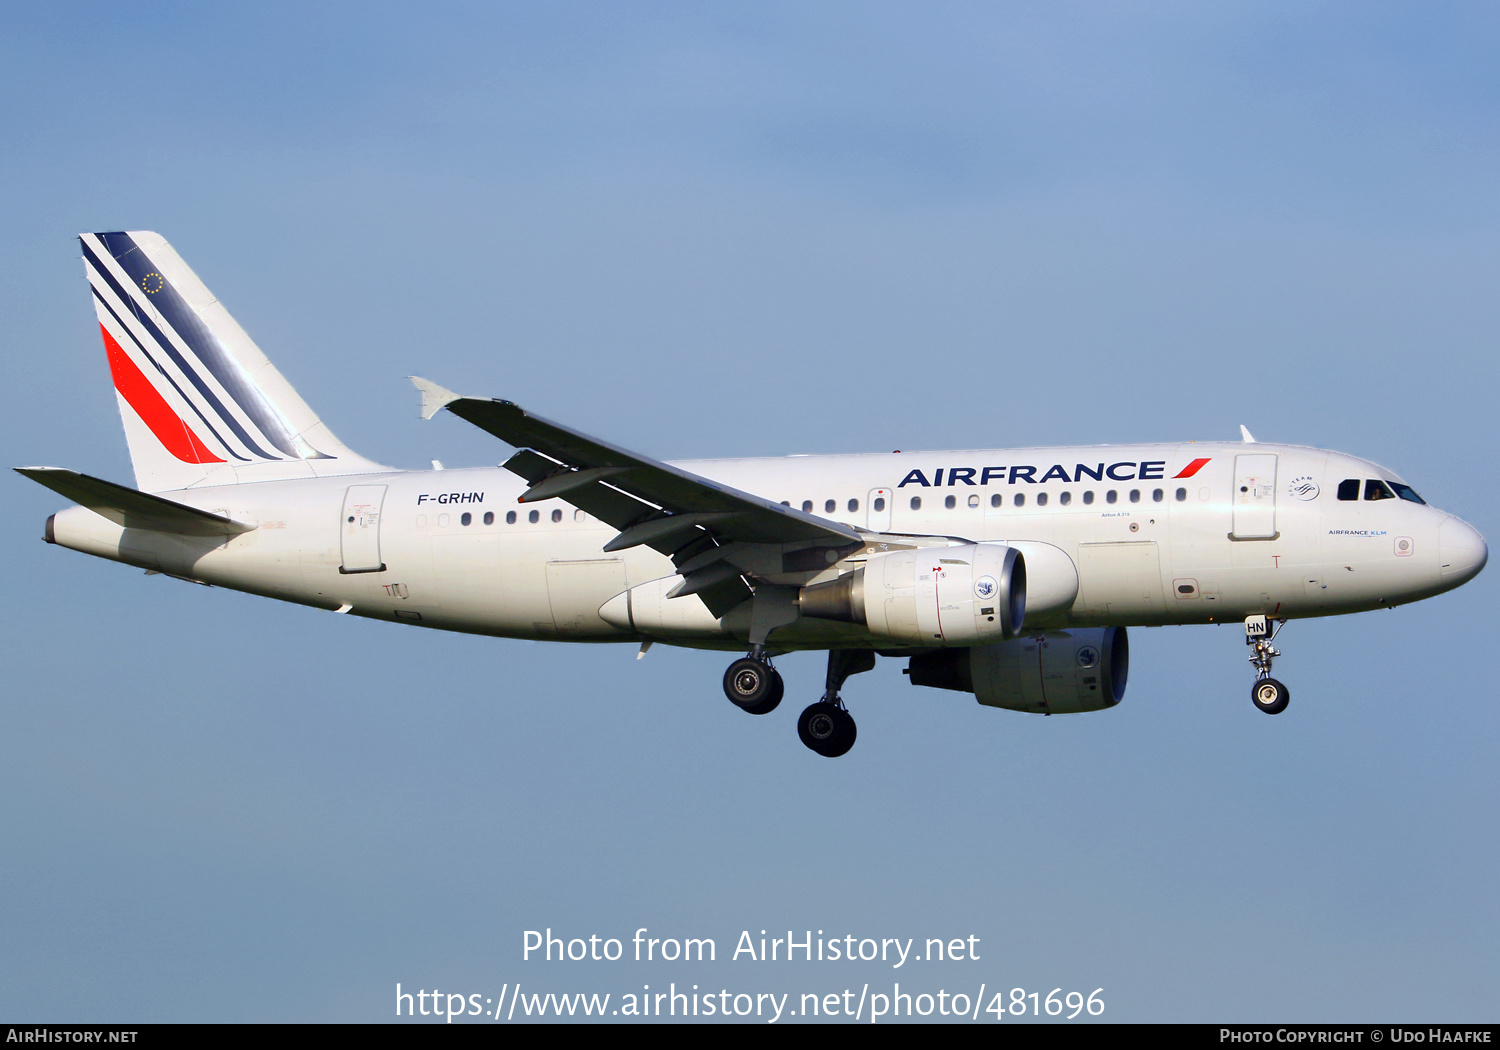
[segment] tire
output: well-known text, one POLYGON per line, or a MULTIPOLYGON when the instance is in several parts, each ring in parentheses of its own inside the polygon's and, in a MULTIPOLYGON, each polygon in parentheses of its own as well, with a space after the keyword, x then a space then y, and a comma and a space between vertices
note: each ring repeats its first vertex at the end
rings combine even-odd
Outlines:
POLYGON ((755 705, 737 705, 747 712, 754 715, 763 715, 774 711, 783 699, 784 691, 783 681, 779 673, 771 669, 772 686, 770 695, 755 705))
POLYGON ((725 695, 737 706, 753 714, 764 714, 774 710, 782 698, 784 689, 780 675, 769 664, 750 658, 743 658, 732 663, 726 671, 723 682, 725 695))
POLYGON ((1274 679, 1267 678, 1258 680, 1253 684, 1251 693, 1252 701, 1258 709, 1268 714, 1277 714, 1285 710, 1289 703, 1289 691, 1286 686, 1274 679))
POLYGON ((822 756, 832 758, 841 756, 849 751, 855 741, 857 733, 854 721, 848 713, 830 703, 818 702, 805 709, 798 718, 798 735, 805 746, 822 756))
POLYGON ((836 743, 822 753, 827 757, 834 758, 844 755, 854 746, 857 736, 857 726, 851 715, 846 711, 839 709, 838 714, 839 727, 836 737, 836 743))

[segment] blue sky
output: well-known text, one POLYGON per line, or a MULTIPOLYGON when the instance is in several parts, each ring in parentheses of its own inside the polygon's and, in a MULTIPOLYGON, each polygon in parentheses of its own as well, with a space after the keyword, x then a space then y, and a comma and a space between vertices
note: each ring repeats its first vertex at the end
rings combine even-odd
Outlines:
MULTIPOLYGON (((51 4, 9 13, 0 46, 0 171, 12 231, 0 248, 8 364, 0 432, 12 464, 53 463, 124 481, 131 475, 74 238, 80 230, 157 229, 173 243, 343 440, 374 459, 406 467, 494 463, 507 450, 453 418, 421 424, 407 374, 502 397, 657 457, 1234 438, 1244 422, 1263 440, 1337 448, 1391 466, 1430 500, 1496 536, 1492 422, 1500 190, 1498 16, 1488 5, 886 4, 256 5, 239 10, 151 4, 51 4)), ((818 655, 786 657, 787 710, 748 720, 719 695, 724 657, 663 648, 547 646, 402 629, 173 582, 37 542, 57 497, 15 476, 0 527, 18 582, 2 630, 10 684, 0 708, 0 1014, 10 1020, 385 1020, 402 988, 636 991, 673 982, 800 993, 891 981, 879 966, 543 964, 521 960, 522 934, 713 936, 725 953, 744 929, 981 939, 982 960, 913 974, 911 987, 1102 988, 1113 1020, 1493 1020, 1497 977, 1495 687, 1491 664, 1492 572, 1456 592, 1393 612, 1291 624, 1281 639, 1292 707, 1274 720, 1254 712, 1237 631, 1172 627, 1134 632, 1129 693, 1111 712, 1043 720, 908 686, 892 660, 849 684, 860 745, 836 763, 802 750, 786 715, 822 690, 818 655)))

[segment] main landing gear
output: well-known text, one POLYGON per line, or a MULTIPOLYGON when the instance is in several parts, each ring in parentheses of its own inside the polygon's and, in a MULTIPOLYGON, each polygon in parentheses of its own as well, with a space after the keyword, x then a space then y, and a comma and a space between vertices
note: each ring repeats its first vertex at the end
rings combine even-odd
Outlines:
MULTIPOLYGON (((830 650, 825 692, 821 700, 807 707, 797 718, 797 732, 804 745, 819 755, 832 758, 842 756, 853 747, 857 735, 857 727, 839 695, 848 676, 873 669, 876 655, 870 650, 830 650)), ((763 647, 758 646, 745 657, 731 664, 724 675, 724 690, 729 699, 739 707, 753 714, 765 714, 775 709, 782 699, 784 690, 781 677, 771 665, 763 647)))
POLYGON ((735 705, 752 714, 760 715, 769 713, 777 707, 783 698, 784 686, 782 678, 772 665, 762 646, 758 646, 748 656, 732 663, 726 671, 723 683, 725 694, 735 705))
POLYGON ((842 756, 852 748, 857 736, 857 725, 841 700, 840 691, 848 676, 873 669, 876 655, 870 650, 830 650, 824 695, 820 701, 809 706, 799 716, 797 724, 798 734, 803 744, 819 755, 832 758, 842 756))
POLYGON ((1252 702, 1260 710, 1268 714, 1277 714, 1285 710, 1289 703, 1289 691, 1284 684, 1271 677, 1272 660, 1282 653, 1270 643, 1287 621, 1283 619, 1276 622, 1275 628, 1270 625, 1264 615, 1248 617, 1245 622, 1246 630, 1246 643, 1254 648, 1248 660, 1255 666, 1257 676, 1251 691, 1252 702))

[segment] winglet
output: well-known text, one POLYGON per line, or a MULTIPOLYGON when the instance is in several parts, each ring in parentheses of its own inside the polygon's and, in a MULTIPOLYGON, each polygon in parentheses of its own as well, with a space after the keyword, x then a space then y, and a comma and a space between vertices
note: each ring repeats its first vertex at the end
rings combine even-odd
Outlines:
POLYGON ((1255 438, 1251 434, 1245 426, 1241 423, 1240 428, 1243 443, 1257 443, 1255 438))
POLYGON ((409 378, 421 395, 421 403, 420 418, 425 420, 430 419, 440 410, 462 396, 421 377, 409 376, 409 378))

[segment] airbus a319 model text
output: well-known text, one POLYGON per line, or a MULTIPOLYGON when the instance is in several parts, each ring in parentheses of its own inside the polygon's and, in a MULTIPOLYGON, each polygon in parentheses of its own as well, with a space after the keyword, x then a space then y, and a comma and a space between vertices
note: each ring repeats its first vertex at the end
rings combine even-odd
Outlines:
POLYGON ((828 650, 825 693, 796 719, 800 739, 819 755, 840 756, 855 742, 855 725, 839 694, 848 676, 872 668, 877 655, 905 659, 912 684, 972 692, 985 705, 1049 714, 1098 710, 1118 704, 1127 685, 1127 626, 1243 621, 1255 671, 1252 702, 1273 715, 1287 707, 1288 689, 1271 676, 1274 632, 1289 619, 1378 609, 1433 596, 1470 580, 1487 561, 1485 540, 1462 520, 1431 507, 1390 470, 1337 452, 1252 442, 1198 443, 659 462, 531 414, 509 401, 461 396, 418 378, 424 417, 446 409, 518 449, 500 468, 398 471, 364 459, 337 440, 170 246, 153 232, 84 234, 82 248, 138 486, 134 489, 61 468, 27 466, 19 471, 78 504, 47 519, 47 541, 160 573, 356 615, 429 627, 517 638, 678 645, 743 652, 723 677, 728 699, 752 715, 772 712, 784 692, 771 658, 787 650, 828 650))

